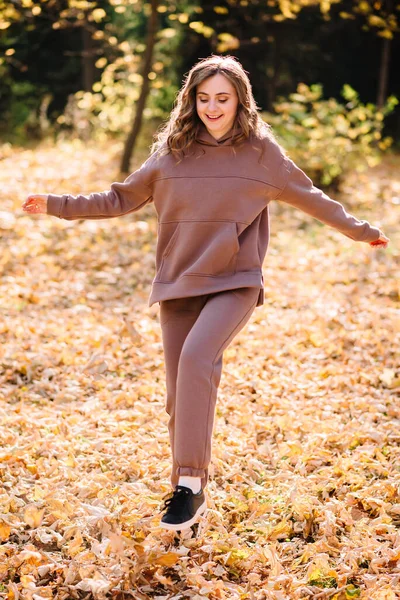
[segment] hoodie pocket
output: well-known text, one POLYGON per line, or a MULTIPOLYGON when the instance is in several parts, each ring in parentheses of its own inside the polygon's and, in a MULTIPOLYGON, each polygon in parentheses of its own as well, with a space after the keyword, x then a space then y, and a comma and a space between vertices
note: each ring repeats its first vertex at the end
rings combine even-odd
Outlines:
MULTIPOLYGON (((171 282, 184 275, 211 276, 227 276, 236 273, 237 254, 240 248, 237 231, 236 222, 194 221, 183 221, 178 223, 163 252, 160 266, 156 280, 163 282, 171 282)), ((160 224, 169 227, 170 223, 160 224)))

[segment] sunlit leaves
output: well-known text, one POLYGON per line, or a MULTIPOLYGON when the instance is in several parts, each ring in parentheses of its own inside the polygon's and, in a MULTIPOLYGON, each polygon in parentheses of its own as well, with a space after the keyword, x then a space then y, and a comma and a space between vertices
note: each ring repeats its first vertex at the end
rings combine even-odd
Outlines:
POLYGON ((90 12, 89 19, 95 21, 96 23, 100 23, 106 16, 106 12, 101 8, 97 8, 90 12))
POLYGON ((218 40, 217 51, 222 52, 232 51, 240 47, 240 40, 236 37, 228 33, 219 33, 218 36, 218 40))
POLYGON ((299 84, 295 93, 290 94, 288 99, 275 104, 276 115, 265 114, 264 119, 274 125, 279 134, 282 142, 294 159, 307 168, 314 181, 327 185, 351 169, 362 170, 378 164, 383 151, 389 148, 392 142, 390 137, 381 138, 384 117, 392 112, 398 101, 394 96, 389 97, 384 107, 378 109, 372 103, 362 104, 356 91, 347 84, 343 86, 342 95, 346 101, 345 105, 332 98, 324 100, 322 86, 318 84, 311 85, 299 84))
POLYGON ((215 13, 220 14, 227 14, 229 13, 229 9, 227 7, 223 6, 214 6, 213 9, 215 13))
POLYGON ((169 39, 175 37, 176 33, 177 33, 175 29, 171 28, 165 28, 159 32, 158 37, 169 39))
POLYGON ((207 26, 201 21, 192 21, 189 23, 189 27, 195 31, 196 31, 196 33, 200 34, 207 38, 211 37, 214 32, 214 31, 211 27, 207 26))

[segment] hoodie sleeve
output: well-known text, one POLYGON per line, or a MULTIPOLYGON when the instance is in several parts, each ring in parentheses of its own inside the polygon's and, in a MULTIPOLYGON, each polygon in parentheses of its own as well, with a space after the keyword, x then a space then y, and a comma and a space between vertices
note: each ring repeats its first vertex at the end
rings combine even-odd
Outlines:
POLYGON ((47 214, 68 220, 81 219, 100 219, 116 217, 136 211, 152 201, 152 191, 147 183, 149 175, 143 164, 140 168, 128 176, 123 183, 115 182, 111 184, 109 191, 73 196, 68 194, 60 195, 49 194, 47 201, 47 214))
POLYGON ((308 176, 289 158, 285 157, 283 160, 283 169, 285 170, 284 181, 286 181, 283 188, 275 199, 281 200, 299 209, 326 224, 336 229, 340 232, 354 241, 370 242, 376 240, 380 237, 381 232, 378 228, 373 226, 367 221, 358 219, 347 212, 341 203, 332 199, 320 189, 316 187, 308 176))

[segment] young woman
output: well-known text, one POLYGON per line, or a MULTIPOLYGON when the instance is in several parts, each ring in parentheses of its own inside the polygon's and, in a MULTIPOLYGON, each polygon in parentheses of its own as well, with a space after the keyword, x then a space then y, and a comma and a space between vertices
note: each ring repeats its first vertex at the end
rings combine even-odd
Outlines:
POLYGON ((154 276, 148 306, 159 301, 166 374, 166 407, 172 454, 171 495, 164 503, 160 526, 178 531, 190 527, 206 508, 205 488, 207 484, 216 401, 223 363, 223 352, 249 320, 254 310, 264 302, 262 265, 269 243, 269 203, 274 200, 281 200, 309 214, 355 241, 386 247, 389 240, 380 230, 346 212, 342 205, 325 194, 290 160, 275 139, 270 128, 259 116, 248 76, 237 59, 212 55, 194 65, 186 77, 168 121, 159 131, 148 159, 122 183, 111 183, 110 191, 77 196, 48 194, 30 195, 22 206, 27 213, 44 213, 64 219, 98 219, 116 217, 137 211, 150 202, 154 203, 158 219, 158 234, 154 276))

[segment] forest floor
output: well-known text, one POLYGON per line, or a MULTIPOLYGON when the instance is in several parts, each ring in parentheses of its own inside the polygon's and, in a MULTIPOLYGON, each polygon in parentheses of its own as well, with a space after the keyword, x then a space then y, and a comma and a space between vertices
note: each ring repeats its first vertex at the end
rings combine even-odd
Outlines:
POLYGON ((351 239, 282 202, 271 205, 271 239, 264 265, 265 301, 226 351, 215 419, 207 513, 193 529, 177 534, 159 528, 161 502, 170 492, 170 453, 165 406, 165 377, 158 305, 147 306, 154 269, 157 223, 152 204, 137 213, 109 220, 66 221, 45 215, 28 215, 21 210, 22 201, 31 193, 84 193, 106 190, 117 177, 120 143, 97 144, 65 141, 57 144, 41 143, 34 149, 4 147, 0 160, 0 543, 0 598, 33 600, 87 598, 287 600, 292 598, 393 600, 400 597, 400 249, 400 156, 388 156, 379 167, 347 178, 337 198, 349 212, 381 228, 392 241, 384 250, 351 239))

